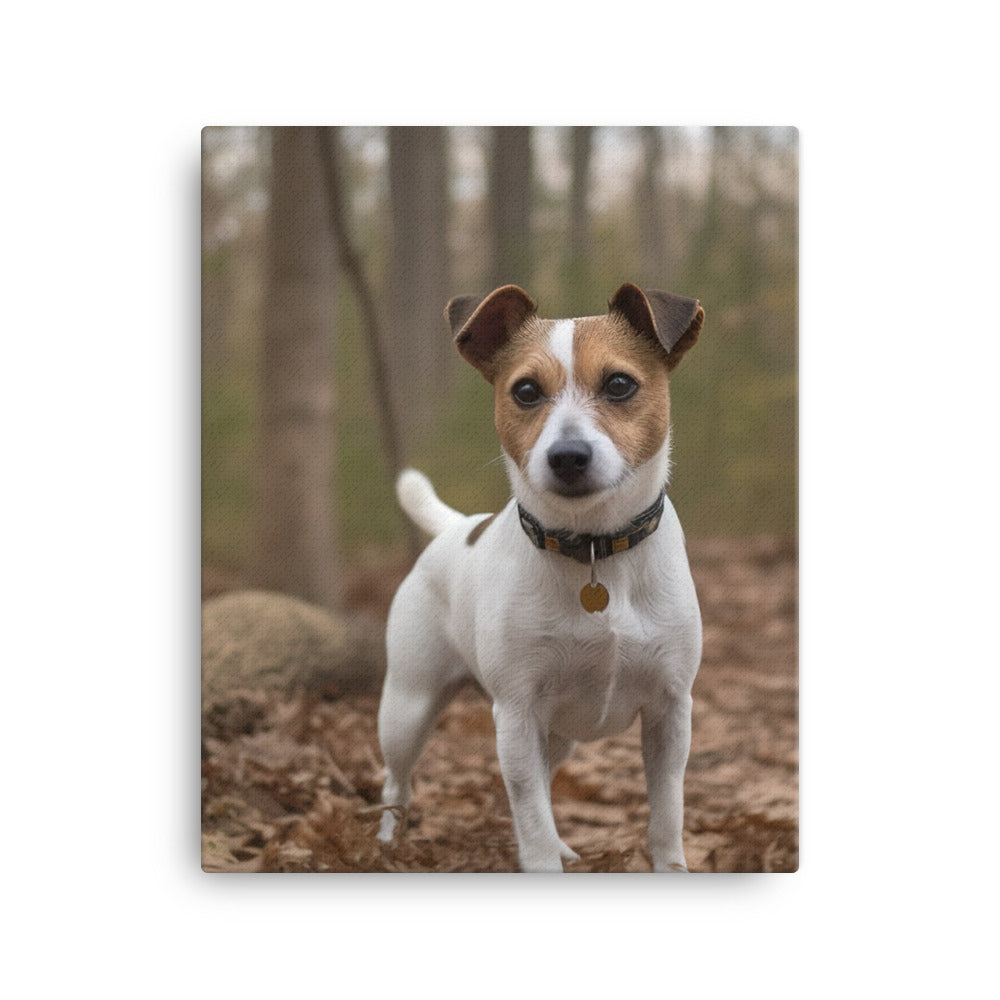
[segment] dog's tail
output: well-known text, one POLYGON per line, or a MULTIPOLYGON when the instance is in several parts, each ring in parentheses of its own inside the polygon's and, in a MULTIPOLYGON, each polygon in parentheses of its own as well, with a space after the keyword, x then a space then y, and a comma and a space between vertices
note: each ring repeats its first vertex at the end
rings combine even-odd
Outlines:
POLYGON ((436 536, 450 526, 464 520, 463 515, 448 506, 438 498, 429 479, 423 474, 413 469, 406 469, 397 477, 396 488, 398 500, 403 509, 415 524, 430 535, 436 536))

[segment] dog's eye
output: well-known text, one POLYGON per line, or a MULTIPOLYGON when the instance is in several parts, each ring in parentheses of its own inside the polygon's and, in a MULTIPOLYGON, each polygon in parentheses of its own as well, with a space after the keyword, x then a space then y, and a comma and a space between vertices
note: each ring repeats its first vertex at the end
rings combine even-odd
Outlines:
POLYGON ((632 397, 639 388, 638 384, 632 377, 620 372, 611 374, 605 381, 603 391, 608 398, 615 401, 623 401, 632 397))
POLYGON ((516 402, 523 406, 529 407, 537 404, 542 401, 543 395, 539 386, 533 379, 522 379, 515 384, 512 389, 512 395, 516 402))

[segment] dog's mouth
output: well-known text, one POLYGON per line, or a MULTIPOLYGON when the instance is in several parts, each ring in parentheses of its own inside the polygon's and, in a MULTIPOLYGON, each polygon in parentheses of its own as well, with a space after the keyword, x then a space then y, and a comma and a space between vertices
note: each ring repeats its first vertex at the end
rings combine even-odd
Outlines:
POLYGON ((550 491, 561 497, 570 498, 582 498, 591 496, 599 492, 601 492, 602 488, 586 481, 581 481, 568 483, 557 480, 550 485, 550 491))

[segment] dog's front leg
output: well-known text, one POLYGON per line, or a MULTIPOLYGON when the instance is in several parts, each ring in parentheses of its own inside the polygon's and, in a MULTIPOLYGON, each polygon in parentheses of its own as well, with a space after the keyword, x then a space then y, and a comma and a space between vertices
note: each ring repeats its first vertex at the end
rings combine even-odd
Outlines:
POLYGON ((551 806, 547 727, 531 714, 497 703, 493 711, 497 737, 498 759, 511 807, 518 846, 519 868, 524 872, 563 872, 562 860, 580 860, 578 856, 558 837, 551 806))
POLYGON ((648 842, 655 872, 682 872, 687 870, 683 846, 683 792, 684 774, 690 746, 692 698, 687 694, 673 697, 665 704, 643 709, 642 714, 642 749, 650 809, 648 842))

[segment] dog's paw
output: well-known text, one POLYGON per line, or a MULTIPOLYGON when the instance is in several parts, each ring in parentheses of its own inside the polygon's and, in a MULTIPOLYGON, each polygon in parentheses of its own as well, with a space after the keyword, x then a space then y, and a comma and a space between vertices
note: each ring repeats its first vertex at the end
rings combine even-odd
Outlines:
POLYGON ((564 842, 560 841, 560 846, 559 853, 562 860, 570 863, 580 861, 580 855, 575 852, 567 845, 564 842))
POLYGON ((536 859, 532 858, 519 859, 519 869, 522 873, 533 874, 546 874, 563 873, 564 869, 561 859, 557 856, 536 859))
POLYGON ((381 806, 373 808, 381 809, 382 813, 379 830, 376 837, 379 842, 386 845, 392 844, 398 832, 404 830, 406 825, 406 808, 399 806, 381 806))
POLYGON ((560 840, 555 844, 543 849, 519 852, 519 867, 522 872, 531 873, 560 873, 564 871, 563 866, 563 861, 570 862, 579 861, 581 857, 560 840))

